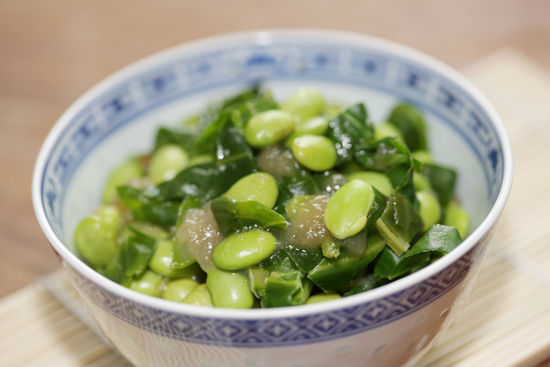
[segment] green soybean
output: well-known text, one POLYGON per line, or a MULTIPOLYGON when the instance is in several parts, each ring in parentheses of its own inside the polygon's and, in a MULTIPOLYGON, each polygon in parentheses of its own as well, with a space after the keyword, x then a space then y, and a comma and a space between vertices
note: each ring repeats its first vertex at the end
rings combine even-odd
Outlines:
POLYGON ((191 279, 179 279, 168 282, 162 296, 164 299, 176 302, 180 302, 184 300, 199 284, 195 281, 191 279))
POLYGON ((298 117, 302 121, 322 114, 325 107, 325 102, 323 97, 319 90, 309 87, 302 87, 295 91, 285 102, 282 107, 282 109, 298 117))
POLYGON ((255 115, 249 120, 245 128, 244 135, 246 141, 252 146, 258 148, 266 147, 274 144, 286 138, 294 129, 294 117, 290 114, 284 111, 278 110, 269 110, 255 115))
POLYGON ((329 126, 329 122, 327 118, 322 116, 318 116, 302 122, 298 122, 295 127, 293 132, 287 139, 285 143, 286 147, 291 147, 293 140, 299 136, 308 134, 311 135, 324 135, 329 126))
POLYGON ((278 195, 278 188, 276 180, 270 174, 263 172, 257 172, 248 175, 240 179, 231 186, 230 188, 223 196, 234 200, 241 201, 253 200, 261 203, 271 208, 275 205, 278 195))
POLYGON ((271 255, 275 251, 277 239, 271 233, 261 230, 251 230, 251 231, 234 234, 226 238, 218 244, 213 253, 213 260, 215 265, 222 269, 229 270, 237 270, 244 269, 250 266, 257 264, 271 255))
POLYGON ((206 283, 212 297, 212 302, 215 307, 230 308, 240 308, 244 309, 251 308, 254 303, 254 297, 250 289, 247 277, 239 273, 233 273, 217 269, 208 273, 206 283))
POLYGON ((337 159, 337 155, 335 147, 332 141, 323 136, 309 135, 304 135, 296 138, 292 144, 292 152, 297 161, 304 166, 314 171, 322 171, 331 169, 335 164, 337 159))
POLYGON ((404 140, 400 131, 396 126, 388 122, 384 122, 384 123, 376 125, 375 126, 375 140, 379 140, 388 137, 394 137, 398 139, 399 141, 404 142, 404 140))
POLYGON ((362 171, 358 172, 355 172, 346 176, 350 181, 355 180, 360 180, 372 186, 378 190, 384 195, 389 196, 393 190, 393 187, 389 178, 384 174, 379 172, 369 171, 362 171))
POLYGON ((413 172, 413 184, 416 191, 428 190, 432 188, 431 187, 429 180, 422 174, 417 172, 413 172))
POLYGON ((443 224, 456 227, 459 232, 461 237, 464 239, 468 232, 470 222, 468 213, 456 202, 450 202, 445 209, 445 218, 443 224))
POLYGON ((339 299, 342 297, 338 294, 334 293, 330 293, 324 294, 326 293, 321 293, 309 297, 309 298, 306 302, 306 304, 313 304, 334 300, 339 299))
POLYGON ((153 183, 157 184, 164 181, 172 179, 180 171, 187 166, 189 159, 187 152, 177 145, 169 144, 159 148, 152 156, 149 168, 149 177, 153 183))
POLYGON ((336 191, 329 201, 326 208, 324 218, 325 224, 332 235, 339 239, 343 239, 354 235, 361 231, 365 226, 367 222, 367 215, 373 203, 375 194, 371 186, 360 180, 353 180, 346 184, 336 191))
POLYGON ((109 205, 101 207, 91 216, 83 219, 77 226, 74 233, 74 243, 77 251, 89 264, 95 267, 99 267, 107 265, 118 251, 118 244, 117 239, 118 233, 122 225, 122 216, 119 210, 114 206, 109 205))
POLYGON ((139 159, 140 158, 131 158, 111 172, 105 185, 102 199, 105 204, 112 203, 117 194, 117 186, 124 185, 134 179, 138 179, 144 175, 144 171, 139 159))
POLYGON ((213 307, 212 297, 208 289, 206 284, 200 284, 191 291, 188 296, 183 299, 181 303, 198 306, 207 307, 213 307))
POLYGON ((438 200, 436 196, 431 192, 427 190, 416 192, 416 196, 419 202, 420 206, 419 213, 422 220, 424 224, 423 227, 423 231, 427 230, 433 225, 439 222, 441 215, 441 208, 438 200))
POLYGON ((155 251, 149 262, 149 267, 156 272, 164 276, 172 278, 182 277, 189 274, 187 268, 174 268, 174 243, 169 240, 159 240, 156 247, 155 251))
POLYGON ((148 295, 157 297, 161 294, 162 290, 163 280, 161 275, 154 272, 155 271, 147 270, 140 276, 131 282, 129 288, 138 292, 148 295))

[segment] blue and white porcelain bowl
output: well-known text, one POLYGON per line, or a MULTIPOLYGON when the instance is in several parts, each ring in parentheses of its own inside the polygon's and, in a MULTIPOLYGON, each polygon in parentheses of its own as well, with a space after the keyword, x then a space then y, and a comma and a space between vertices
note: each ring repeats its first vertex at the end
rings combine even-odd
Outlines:
POLYGON ((39 223, 61 260, 89 312, 107 337, 129 361, 138 366, 247 367, 397 366, 405 364, 425 351, 473 274, 509 193, 512 179, 512 161, 510 144, 497 114, 480 92, 457 73, 434 59, 402 46, 362 35, 316 30, 283 30, 241 33, 211 38, 182 45, 142 60, 118 72, 95 86, 72 105, 53 127, 42 148, 36 163, 32 186, 33 201, 39 223), (159 125, 178 124, 185 117, 257 80, 265 81, 278 98, 283 98, 298 86, 314 86, 322 90, 327 100, 345 103, 364 101, 374 122, 383 120, 392 104, 399 100, 408 100, 419 106, 427 116, 432 151, 438 161, 459 168, 458 195, 471 217, 474 230, 459 247, 443 258, 416 273, 371 291, 331 302, 290 308, 243 310, 202 308, 174 303, 140 294, 119 285, 96 273, 75 255, 72 240, 73 231, 78 221, 99 206, 101 190, 109 172, 127 157, 150 149, 154 132, 159 125))

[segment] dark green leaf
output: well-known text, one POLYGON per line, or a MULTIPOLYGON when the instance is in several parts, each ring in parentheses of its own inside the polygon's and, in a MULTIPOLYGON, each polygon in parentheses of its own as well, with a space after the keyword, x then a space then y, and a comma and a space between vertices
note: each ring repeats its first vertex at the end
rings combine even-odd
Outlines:
POLYGON ((226 125, 230 124, 231 116, 230 111, 223 111, 212 121, 207 125, 198 137, 195 143, 194 148, 195 151, 200 154, 212 154, 215 150, 216 146, 216 141, 219 135, 226 125))
POLYGON ((312 176, 305 170, 300 170, 295 175, 284 177, 279 181, 278 186, 279 193, 277 201, 275 205, 275 210, 281 214, 285 214, 285 206, 292 197, 300 195, 310 195, 315 194, 319 191, 312 176))
POLYGON ((158 200, 156 196, 157 191, 156 188, 140 189, 130 186, 119 186, 117 189, 118 195, 123 204, 131 211, 134 218, 139 221, 147 221, 155 224, 167 226, 173 225, 176 223, 179 204, 178 202, 158 200))
POLYGON ((328 293, 336 292, 340 292, 349 286, 350 282, 358 276, 364 268, 376 258, 385 245, 383 240, 379 236, 374 236, 367 241, 367 246, 364 253, 360 256, 353 256, 347 253, 342 253, 342 255, 336 259, 328 259, 324 258, 316 267, 309 272, 308 276, 319 288, 328 293))
POLYGON ((404 145, 397 139, 393 137, 387 137, 382 139, 357 147, 355 157, 357 163, 367 170, 373 170, 382 172, 387 175, 396 191, 401 193, 416 205, 416 198, 414 193, 413 172, 420 169, 420 162, 414 159, 405 145, 404 145))
POLYGON ((380 217, 384 211, 386 207, 388 198, 373 186, 372 187, 375 194, 373 202, 367 216, 367 222, 366 227, 369 233, 376 229, 376 222, 380 217))
POLYGON ((209 122, 206 118, 207 123, 197 140, 194 148, 199 153, 205 153, 212 154, 215 149, 216 141, 224 128, 228 127, 234 127, 242 131, 250 118, 255 114, 279 107, 276 102, 268 93, 261 94, 258 86, 254 86, 225 101, 218 111, 210 112, 209 122), (212 115, 218 116, 212 120, 212 115))
POLYGON ((359 278, 348 291, 347 291, 342 295, 345 297, 361 293, 376 288, 377 284, 375 276, 372 274, 368 274, 359 278))
POLYGON ((399 257, 388 248, 384 250, 376 264, 375 271, 376 277, 381 278, 394 279, 405 274, 413 272, 422 268, 431 262, 447 254, 459 245, 462 241, 456 228, 437 224, 431 227, 409 250, 399 257))
POLYGON ((149 262, 154 253, 156 246, 156 240, 153 238, 135 229, 131 228, 132 232, 122 244, 119 250, 119 255, 118 257, 125 277, 133 277, 141 275, 147 268, 149 262))
POLYGON ((410 245, 409 243, 422 228, 423 225, 422 220, 418 212, 410 202, 403 196, 399 194, 393 194, 388 200, 386 207, 380 218, 376 222, 376 226, 380 234, 384 239, 386 243, 395 253, 400 255, 408 249, 410 245))
POLYGON ((328 138, 334 142, 338 156, 337 165, 347 162, 352 160, 354 147, 360 144, 364 144, 372 140, 374 136, 374 128, 372 124, 367 121, 368 115, 365 105, 361 103, 351 106, 337 116, 329 123, 329 127, 326 134, 328 138))
POLYGON ((180 130, 173 129, 162 127, 157 132, 155 140, 155 151, 164 145, 173 144, 178 145, 191 155, 194 151, 194 147, 197 136, 195 132, 180 130))
POLYGON ((223 233, 227 235, 234 233, 243 229, 252 227, 271 228, 281 230, 286 227, 286 222, 284 217, 267 206, 256 201, 244 201, 240 202, 227 198, 222 197, 211 200, 210 207, 223 233))
POLYGON ((286 245, 282 250, 289 256, 300 271, 305 274, 309 272, 319 264, 324 257, 320 249, 318 248, 309 250, 290 245, 286 245))
POLYGON ((426 124, 423 116, 419 110, 414 106, 410 104, 402 103, 395 106, 388 117, 388 121, 399 129, 406 144, 411 151, 420 150, 427 150, 426 124))
POLYGON ((230 188, 232 184, 242 177, 252 172, 256 169, 256 162, 251 150, 238 130, 232 127, 225 127, 217 138, 216 149, 216 161, 197 165, 187 168, 183 170, 171 180, 162 183, 158 185, 158 192, 154 196, 157 201, 170 200, 180 200, 189 196, 198 198, 201 202, 206 202, 211 199, 219 196, 230 188))
POLYGON ((310 281, 303 278, 303 275, 299 271, 281 273, 275 272, 268 277, 266 283, 265 296, 262 298, 261 303, 262 307, 266 308, 273 307, 280 307, 300 305, 305 303, 311 293, 312 285, 310 281))
POLYGON ((442 207, 446 207, 453 197, 457 174, 455 170, 451 168, 435 164, 425 164, 422 169, 422 174, 427 177, 433 190, 434 190, 442 207))
POLYGON ((279 272, 281 273, 297 271, 299 270, 295 263, 290 257, 286 251, 281 248, 277 248, 273 254, 268 258, 261 262, 258 266, 271 272, 279 272))

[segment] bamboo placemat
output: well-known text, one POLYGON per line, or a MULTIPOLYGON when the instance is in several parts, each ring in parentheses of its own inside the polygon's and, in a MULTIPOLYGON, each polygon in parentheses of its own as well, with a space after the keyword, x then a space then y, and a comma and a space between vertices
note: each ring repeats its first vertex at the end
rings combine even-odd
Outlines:
MULTIPOLYGON (((550 181, 550 74, 515 50, 502 50, 479 61, 464 72, 490 99, 504 120, 512 141, 515 160, 515 175, 512 193, 479 275, 474 284, 471 292, 456 314, 453 324, 440 338, 432 350, 417 365, 423 367, 532 366, 550 356, 550 191, 547 187, 550 181)), ((63 273, 57 273, 0 300, 0 366, 115 367, 130 366, 127 362, 115 352, 93 331, 95 327, 90 318, 80 306, 73 291, 63 273)))

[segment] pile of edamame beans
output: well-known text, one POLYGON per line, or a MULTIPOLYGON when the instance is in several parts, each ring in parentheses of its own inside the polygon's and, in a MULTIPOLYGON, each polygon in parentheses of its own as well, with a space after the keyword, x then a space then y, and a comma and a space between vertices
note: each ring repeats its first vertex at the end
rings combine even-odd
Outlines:
POLYGON ((79 223, 74 232, 74 245, 79 256, 90 266, 113 281, 144 294, 190 305, 230 308, 285 307, 334 300, 370 290, 423 268, 458 246, 468 231, 469 217, 453 195, 457 173, 452 168, 435 163, 429 151, 425 118, 419 109, 409 103, 398 103, 388 114, 387 120, 375 123, 370 120, 366 106, 362 102, 345 108, 326 103, 320 90, 307 87, 299 88, 281 103, 260 86, 254 86, 188 119, 177 128, 159 128, 152 152, 126 160, 111 172, 104 189, 102 206, 79 223))

